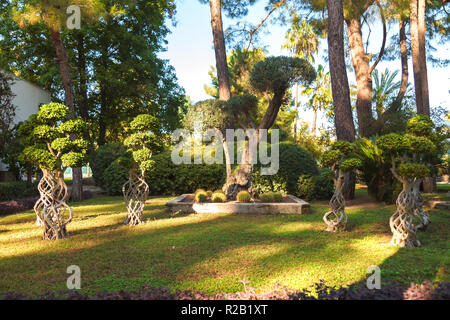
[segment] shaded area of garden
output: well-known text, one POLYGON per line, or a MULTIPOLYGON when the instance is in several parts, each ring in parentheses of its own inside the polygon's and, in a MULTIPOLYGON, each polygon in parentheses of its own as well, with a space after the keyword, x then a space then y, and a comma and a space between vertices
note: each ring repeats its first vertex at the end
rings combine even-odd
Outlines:
POLYGON ((406 284, 428 280, 443 282, 449 282, 450 251, 447 226, 450 218, 448 211, 438 210, 431 211, 432 223, 427 231, 419 236, 425 247, 412 250, 395 248, 388 245, 391 235, 388 224, 389 217, 394 210, 394 206, 380 206, 375 209, 349 208, 348 231, 334 234, 324 232, 323 214, 328 208, 323 205, 313 205, 310 215, 244 215, 207 214, 189 215, 171 215, 165 212, 164 203, 171 198, 152 198, 148 200, 144 214, 145 225, 129 228, 121 224, 127 212, 121 197, 101 197, 74 204, 74 221, 69 227, 70 238, 54 243, 40 241, 41 229, 33 225, 35 213, 24 213, 0 218, 0 269, 3 276, 0 280, 0 292, 11 291, 31 293, 65 290, 67 277, 66 268, 70 265, 79 265, 82 271, 82 292, 111 291, 136 289, 147 283, 153 287, 168 286, 171 290, 182 289, 195 289, 210 293, 243 291, 240 280, 244 278, 259 291, 273 287, 277 283, 296 289, 303 288, 323 280, 329 285, 346 285, 364 281, 368 265, 380 265, 382 282, 393 280, 406 284))

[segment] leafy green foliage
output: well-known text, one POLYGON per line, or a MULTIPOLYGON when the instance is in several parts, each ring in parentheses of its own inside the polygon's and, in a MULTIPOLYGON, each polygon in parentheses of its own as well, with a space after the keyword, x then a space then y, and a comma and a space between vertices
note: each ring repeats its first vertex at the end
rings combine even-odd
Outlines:
POLYGON ((0 182, 0 201, 14 200, 38 195, 37 187, 37 183, 28 183, 24 181, 17 181, 13 182, 0 182))
POLYGON ((108 195, 122 195, 122 187, 129 177, 129 170, 120 163, 119 159, 117 159, 108 166, 104 172, 103 177, 104 184, 103 188, 107 191, 108 195))
POLYGON ((361 138, 355 142, 355 154, 362 162, 362 178, 367 185, 369 194, 375 197, 379 202, 383 201, 387 203, 393 203, 395 200, 394 194, 395 184, 395 180, 390 169, 392 164, 388 161, 387 161, 382 149, 377 146, 375 137, 371 139, 361 138))
POLYGON ((432 173, 429 167, 440 162, 443 151, 439 149, 442 147, 442 140, 438 139, 439 134, 435 132, 435 128, 433 123, 428 116, 419 115, 408 120, 407 125, 407 134, 391 134, 382 136, 377 139, 377 144, 382 150, 386 152, 386 157, 388 161, 392 163, 392 170, 396 171, 400 177, 396 176, 397 179, 404 183, 403 179, 411 181, 413 178, 422 179, 431 175, 432 173), (398 162, 398 168, 395 167, 398 162))
POLYGON ((154 162, 155 162, 148 174, 147 182, 150 188, 151 194, 168 195, 177 195, 185 193, 191 193, 199 188, 205 188, 214 190, 221 188, 225 180, 225 169, 222 165, 216 164, 183 164, 177 165, 172 162, 170 151, 167 151, 151 157, 154 162))
POLYGON ((326 167, 331 167, 341 159, 342 155, 338 150, 329 150, 325 152, 322 154, 321 164, 326 167))
POLYGON ((429 176, 430 175, 430 171, 425 165, 416 163, 401 163, 398 168, 398 172, 402 177, 411 178, 424 178, 429 176))
POLYGON ((23 161, 35 163, 40 167, 49 170, 64 170, 68 167, 80 167, 87 163, 87 158, 86 153, 89 146, 88 142, 80 138, 73 138, 77 135, 81 138, 83 132, 86 128, 86 123, 80 119, 66 120, 69 115, 69 110, 66 106, 54 102, 41 106, 37 116, 32 116, 24 123, 20 126, 19 130, 23 132, 30 132, 30 136, 26 140, 27 147, 23 150, 21 158, 23 161))
POLYGON ((298 180, 296 196, 307 201, 318 200, 326 200, 330 199, 333 194, 334 190, 334 184, 332 178, 334 174, 331 170, 327 169, 323 169, 319 175, 301 175, 298 180))
MULTIPOLYGON (((104 178, 104 173, 107 168, 117 159, 125 156, 127 152, 126 149, 127 148, 120 143, 111 143, 99 147, 89 155, 89 161, 92 171, 95 184, 105 189, 106 185, 104 178)), ((128 165, 131 166, 131 164, 128 165)))
POLYGON ((345 160, 339 165, 340 169, 344 172, 349 172, 357 168, 361 168, 362 166, 362 162, 360 159, 354 158, 350 158, 345 160))
POLYGON ((422 136, 427 137, 431 136, 432 132, 434 128, 434 125, 430 118, 424 115, 418 115, 414 117, 409 119, 406 126, 407 132, 417 136, 422 136))
POLYGON ((286 194, 295 194, 297 189, 297 182, 299 177, 303 174, 317 175, 319 171, 316 161, 310 153, 300 146, 293 144, 284 142, 279 144, 279 170, 277 174, 263 176, 260 172, 261 165, 256 165, 252 175, 252 182, 255 192, 260 193, 271 191, 280 191, 286 194))
POLYGON ((237 194, 236 199, 239 202, 246 203, 250 202, 251 198, 251 196, 249 192, 244 190, 242 191, 241 191, 237 194))
POLYGON ((130 127, 133 133, 129 137, 124 140, 124 145, 128 147, 134 161, 134 163, 130 163, 134 169, 139 169, 144 173, 150 170, 154 162, 150 160, 153 154, 161 152, 163 148, 160 136, 160 128, 158 120, 152 116, 147 114, 143 114, 135 117, 130 124, 130 127))
POLYGON ((395 133, 391 133, 377 138, 376 145, 380 148, 385 152, 389 154, 394 155, 400 154, 406 151, 407 147, 403 135, 395 133))
POLYGON ((212 99, 201 101, 192 106, 188 111, 183 121, 183 127, 186 129, 191 131, 194 130, 194 121, 201 121, 203 126, 201 129, 203 131, 216 128, 219 130, 225 129, 229 121, 229 117, 226 112, 223 112, 222 108, 221 103, 216 100, 212 99))
POLYGON ((316 73, 313 67, 307 61, 303 59, 280 56, 281 57, 269 57, 255 65, 251 73, 250 81, 253 88, 260 92, 280 92, 285 90, 290 87, 293 83, 301 81, 305 83, 309 83, 315 79, 316 73))

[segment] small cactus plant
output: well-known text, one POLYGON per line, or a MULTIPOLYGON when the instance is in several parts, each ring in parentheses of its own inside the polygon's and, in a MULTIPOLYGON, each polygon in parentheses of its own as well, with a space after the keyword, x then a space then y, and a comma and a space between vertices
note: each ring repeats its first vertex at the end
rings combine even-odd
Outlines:
POLYGON ((237 195, 236 200, 239 202, 247 203, 250 202, 251 198, 251 195, 246 191, 240 191, 237 195))
POLYGON ((198 190, 195 195, 195 202, 199 203, 204 202, 208 199, 208 196, 206 192, 202 190, 198 190))
POLYGON ((267 192, 260 195, 260 200, 263 202, 273 202, 273 192, 267 192))
POLYGON ((212 202, 226 202, 226 195, 222 192, 217 192, 217 191, 213 193, 211 197, 212 202))
POLYGON ((209 190, 207 191, 206 191, 208 198, 211 198, 213 194, 214 193, 210 190, 209 190))
POLYGON ((283 196, 281 193, 282 192, 273 192, 272 195, 272 201, 275 202, 282 202, 283 196))

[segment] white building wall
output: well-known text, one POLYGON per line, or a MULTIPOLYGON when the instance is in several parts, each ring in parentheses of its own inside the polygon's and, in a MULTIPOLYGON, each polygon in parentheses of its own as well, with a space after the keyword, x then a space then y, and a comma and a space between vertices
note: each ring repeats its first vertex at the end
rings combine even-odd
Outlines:
MULTIPOLYGON (((27 120, 30 115, 38 112, 40 104, 44 104, 49 103, 51 99, 50 93, 36 85, 28 81, 16 78, 11 86, 11 90, 15 95, 11 103, 16 106, 16 113, 14 121, 15 124, 19 122, 27 120)), ((0 162, 0 171, 7 171, 7 168, 4 164, 0 162)))

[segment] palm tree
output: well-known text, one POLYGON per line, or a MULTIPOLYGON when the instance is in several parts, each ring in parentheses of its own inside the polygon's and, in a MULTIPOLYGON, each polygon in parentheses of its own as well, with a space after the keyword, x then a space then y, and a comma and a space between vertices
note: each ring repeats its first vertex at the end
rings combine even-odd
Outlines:
POLYGON ((396 97, 397 92, 401 85, 401 81, 395 81, 395 79, 398 74, 398 69, 391 73, 388 69, 380 74, 376 68, 373 73, 373 81, 374 85, 373 92, 373 98, 372 100, 375 104, 375 110, 379 119, 385 110, 384 105, 396 97))
MULTIPOLYGON (((292 23, 291 27, 287 32, 285 37, 286 41, 281 48, 290 50, 293 55, 300 58, 306 59, 312 63, 314 62, 314 55, 318 50, 319 42, 318 37, 313 28, 305 19, 300 19, 296 14, 292 19, 292 23)), ((298 83, 296 83, 295 90, 295 100, 294 107, 297 112, 294 122, 294 141, 298 140, 297 139, 298 115, 298 83)))
POLYGON ((329 109, 333 102, 332 98, 331 85, 331 81, 329 72, 325 73, 325 68, 321 65, 319 65, 317 71, 317 76, 314 82, 310 85, 306 87, 302 94, 303 95, 309 96, 309 98, 307 106, 313 109, 313 121, 311 129, 314 138, 316 133, 317 118, 317 114, 319 110, 329 109))
POLYGON ((292 20, 292 26, 288 31, 286 35, 286 41, 282 48, 288 49, 292 52, 294 56, 301 58, 306 59, 312 63, 314 62, 314 55, 318 50, 319 42, 318 37, 313 28, 305 19, 300 20, 299 16, 295 16, 292 20))

